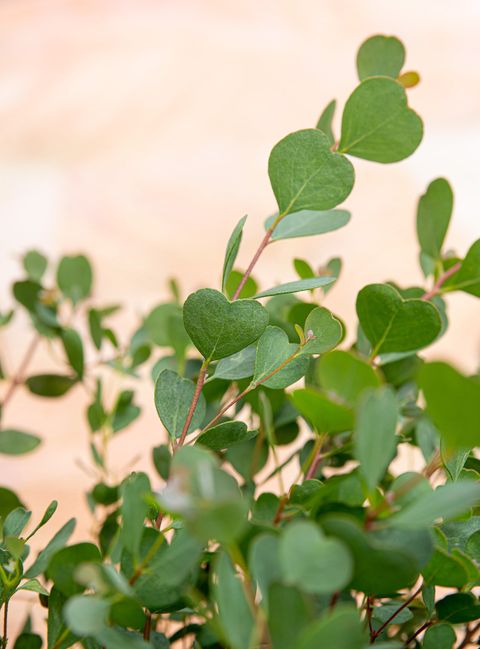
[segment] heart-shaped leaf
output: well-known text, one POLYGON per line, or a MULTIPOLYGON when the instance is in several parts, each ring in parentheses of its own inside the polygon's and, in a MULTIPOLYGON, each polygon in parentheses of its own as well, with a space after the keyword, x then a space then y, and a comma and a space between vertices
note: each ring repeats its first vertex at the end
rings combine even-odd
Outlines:
POLYGON ((364 81, 356 88, 347 101, 343 112, 341 137, 339 145, 339 152, 382 163, 389 163, 399 161, 411 155, 419 145, 423 135, 423 123, 419 116, 408 107, 406 93, 403 87, 394 80, 386 77, 373 77, 364 81))
POLYGON ((277 201, 280 213, 284 215, 302 210, 328 210, 343 202, 350 193, 354 182, 354 173, 353 166, 344 156, 331 152, 329 138, 322 132, 315 129, 306 129, 292 133, 276 144, 270 155, 268 168, 271 185, 277 201))
POLYGON ((405 49, 401 41, 395 37, 391 37, 382 35, 376 35, 367 39, 361 46, 357 55, 357 69, 359 78, 361 81, 369 77, 376 76, 387 76, 396 79, 398 76, 404 64, 405 56, 405 49))
MULTIPOLYGON (((183 429, 195 391, 195 384, 190 379, 182 378, 175 372, 171 370, 164 370, 159 376, 155 384, 155 391, 154 395, 157 412, 163 424, 167 430, 174 439, 181 436, 183 429)), ((205 417, 206 405, 203 395, 201 393, 190 424, 187 433, 188 434, 200 427, 205 417)))
POLYGON ((380 353, 397 352, 408 352, 421 349, 434 341, 440 333, 442 324, 438 309, 430 302, 419 299, 403 299, 397 290, 391 286, 383 284, 373 284, 367 286, 360 291, 357 297, 356 306, 357 314, 363 331, 373 347, 372 356, 376 356, 380 353))
POLYGON ((304 376, 308 366, 308 358, 301 356, 297 356, 288 362, 282 369, 266 379, 278 368, 299 351, 299 345, 290 342, 286 333, 277 326, 268 326, 258 341, 253 382, 258 383, 273 389, 284 389, 304 376))
POLYGON ((305 336, 310 338, 306 344, 302 346, 301 354, 322 354, 334 348, 340 341, 343 335, 343 328, 341 322, 327 309, 323 307, 317 307, 310 312, 305 321, 304 329, 305 331, 305 336))
POLYGON ((280 540, 279 551, 279 556, 285 583, 296 586, 305 592, 319 594, 330 593, 342 589, 350 580, 353 572, 352 559, 346 547, 342 542, 335 539, 324 537, 320 529, 312 522, 301 521, 290 524, 284 531, 280 540))
POLYGON ((453 193, 450 185, 446 179, 442 178, 438 178, 430 183, 425 193, 420 197, 417 209, 417 234, 422 252, 434 260, 440 257, 442 247, 447 231, 453 208, 453 193))
POLYGON ((439 362, 424 364, 419 373, 419 384, 424 394, 427 405, 427 410, 431 418, 449 447, 454 449, 471 448, 480 445, 480 420, 479 415, 480 393, 480 384, 477 380, 463 375, 454 368, 445 363, 439 362))
POLYGON ((183 317, 185 327, 193 343, 205 358, 209 360, 217 360, 234 354, 257 340, 265 329, 268 323, 268 313, 261 304, 253 300, 248 299, 229 302, 221 292, 211 289, 201 289, 188 297, 184 305, 183 317))

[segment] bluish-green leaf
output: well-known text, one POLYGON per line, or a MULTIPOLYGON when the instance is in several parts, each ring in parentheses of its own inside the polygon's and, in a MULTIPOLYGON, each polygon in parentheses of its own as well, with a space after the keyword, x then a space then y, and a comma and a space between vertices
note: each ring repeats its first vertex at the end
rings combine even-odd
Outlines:
POLYGON ((4 429, 0 431, 0 454, 13 455, 22 455, 32 451, 42 442, 41 438, 36 435, 13 429, 4 429))
POLYGON ((145 473, 133 473, 121 484, 121 495, 123 500, 121 508, 122 518, 122 525, 119 540, 122 545, 135 557, 137 557, 144 528, 144 521, 147 515, 149 508, 147 498, 151 493, 150 483, 148 477, 145 473))
POLYGON ((91 266, 87 258, 82 254, 77 256, 64 256, 61 260, 57 270, 57 283, 64 296, 68 298, 75 304, 89 296, 92 290, 93 274, 91 266))
POLYGON ((393 36, 376 35, 367 39, 360 47, 357 56, 357 70, 360 81, 373 76, 387 76, 396 79, 399 75, 404 64, 405 56, 405 49, 401 41, 393 36))
POLYGON ((317 307, 310 312, 305 321, 304 327, 305 337, 312 337, 301 349, 301 354, 323 354, 331 350, 341 341, 343 334, 343 328, 341 322, 327 309, 323 307, 317 307))
POLYGON ((325 108, 322 112, 317 122, 316 128, 323 132, 327 137, 331 146, 335 141, 335 137, 333 131, 332 124, 335 111, 336 107, 336 100, 332 100, 325 108))
POLYGON ((253 344, 230 356, 220 359, 215 368, 215 372, 212 378, 230 380, 237 380, 247 378, 253 375, 255 366, 256 348, 256 344, 253 344))
MULTIPOLYGON (((163 424, 171 436, 175 439, 181 435, 195 391, 195 384, 190 379, 182 378, 175 372, 171 370, 164 370, 158 378, 155 384, 155 393, 154 395, 157 412, 163 424)), ((203 395, 200 396, 188 429, 187 434, 192 432, 200 427, 205 417, 206 405, 203 395)))
MULTIPOLYGON (((271 241, 294 238, 319 235, 336 230, 346 225, 350 221, 351 215, 347 210, 332 210, 322 211, 304 210, 289 214, 282 219, 277 225, 274 230, 271 237, 271 241)), ((265 222, 265 227, 270 228, 276 217, 271 215, 265 222)))
POLYGON ((286 294, 301 292, 306 290, 310 290, 330 285, 336 280, 332 277, 327 277, 319 277, 308 279, 295 281, 279 285, 263 291, 254 296, 258 298, 286 294))
POLYGON ((459 290, 469 293, 480 298, 480 238, 471 245, 458 271, 446 285, 448 291, 459 290))
POLYGON ((222 290, 225 291, 225 287, 229 276, 233 268, 239 249, 241 242, 243 228, 247 218, 246 215, 240 219, 240 220, 235 227, 228 241, 224 261, 222 277, 222 290))
POLYGON ((420 197, 417 209, 417 234, 421 249, 424 254, 435 260, 440 259, 443 243, 445 238, 452 213, 453 207, 453 193, 449 182, 443 178, 438 178, 430 183, 425 193, 420 197))
POLYGON ((380 386, 381 382, 378 372, 368 363, 357 356, 352 352, 340 350, 335 350, 320 357, 317 367, 317 377, 321 385, 325 390, 333 392, 346 403, 352 406, 356 403, 363 391, 369 388, 376 388, 380 386))
POLYGON ((312 388, 307 388, 294 391, 291 396, 293 403, 302 416, 307 419, 318 433, 335 433, 347 431, 352 429, 354 424, 353 409, 331 399, 327 396, 312 388))
POLYGON ((274 389, 283 389, 302 378, 307 371, 308 363, 307 357, 295 355, 299 350, 299 345, 289 342, 287 334, 277 326, 268 326, 258 341, 253 382, 274 389), (284 367, 274 374, 276 369, 280 367, 285 363, 284 367))
POLYGON ((234 446, 247 440, 252 439, 258 434, 258 430, 248 430, 247 426, 244 422, 238 421, 227 421, 208 429, 198 437, 196 444, 200 444, 214 451, 219 451, 234 446))

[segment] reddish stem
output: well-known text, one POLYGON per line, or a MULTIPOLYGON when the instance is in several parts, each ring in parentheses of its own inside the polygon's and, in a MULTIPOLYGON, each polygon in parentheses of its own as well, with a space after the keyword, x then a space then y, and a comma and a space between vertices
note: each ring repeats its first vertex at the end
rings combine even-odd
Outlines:
POLYGON ((12 397, 17 387, 23 383, 23 376, 32 358, 40 339, 40 335, 36 335, 32 340, 16 373, 12 379, 9 387, 5 395, 2 403, 1 404, 3 410, 12 397))
POLYGON ((408 647, 409 644, 419 635, 425 630, 431 626, 432 626, 433 622, 430 620, 426 622, 410 636, 407 640, 404 647, 408 647))
POLYGON ((430 291, 425 292, 421 299, 426 301, 437 295, 440 289, 445 282, 459 270, 461 266, 461 262, 458 262, 449 269, 442 274, 438 279, 430 291))
POLYGON ((197 381, 193 397, 182 432, 177 444, 176 448, 182 446, 184 442, 197 405, 199 400, 202 389, 205 381, 208 365, 208 361, 204 361, 201 368, 197 381))
POLYGON ((394 620, 396 616, 410 604, 417 596, 422 590, 422 586, 420 586, 392 615, 375 631, 372 632, 371 637, 372 644, 375 640, 390 623, 394 620))
POLYGON ((271 236, 273 232, 275 225, 274 223, 267 231, 264 237, 252 259, 239 284, 232 298, 232 301, 238 299, 239 296, 243 288, 258 260, 263 251, 270 241, 271 236))

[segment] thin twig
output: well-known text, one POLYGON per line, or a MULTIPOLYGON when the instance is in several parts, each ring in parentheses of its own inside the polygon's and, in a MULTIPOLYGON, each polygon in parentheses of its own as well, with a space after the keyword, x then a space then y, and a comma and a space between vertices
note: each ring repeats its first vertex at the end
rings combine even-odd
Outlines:
POLYGON ((252 272, 260 256, 270 241, 271 236, 275 227, 277 223, 275 222, 267 231, 244 274, 232 298, 232 301, 237 300, 244 286, 252 272))
POLYGON ((459 645, 457 649, 466 649, 473 641, 473 636, 474 636, 476 632, 480 630, 480 622, 477 623, 477 624, 470 628, 468 628, 468 626, 466 631, 465 636, 462 641, 459 645))
POLYGON ((371 642, 374 642, 375 640, 390 623, 394 620, 397 615, 409 605, 418 595, 422 591, 422 586, 420 586, 396 611, 375 631, 372 632, 371 637, 371 642))
POLYGON ((435 283, 431 290, 427 292, 420 298, 425 301, 430 300, 430 299, 438 294, 443 284, 461 268, 461 262, 457 262, 450 268, 441 275, 435 283))
POLYGON ((199 400, 204 383, 209 362, 205 360, 202 365, 197 381, 194 394, 192 400, 184 425, 181 435, 177 444, 177 448, 182 446, 184 442, 197 405, 199 400))
POLYGON ((17 371, 11 380, 10 385, 1 404, 3 410, 12 397, 17 387, 23 383, 23 376, 33 356, 40 339, 40 335, 38 333, 32 340, 19 366, 17 371))
POLYGON ((8 635, 8 616, 9 600, 7 599, 4 604, 4 618, 3 622, 4 624, 3 631, 2 648, 4 649, 7 647, 8 635))
POLYGON ((425 630, 431 626, 432 626, 433 622, 434 621, 430 620, 426 622, 409 637, 405 643, 405 648, 419 635, 425 630))

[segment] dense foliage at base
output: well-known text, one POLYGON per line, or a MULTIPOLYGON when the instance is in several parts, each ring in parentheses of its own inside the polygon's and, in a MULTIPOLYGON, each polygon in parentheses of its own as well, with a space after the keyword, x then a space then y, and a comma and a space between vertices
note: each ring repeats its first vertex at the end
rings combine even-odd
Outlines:
MULTIPOLYGON (((0 489, 0 604, 4 619, 3 647, 38 649, 65 649, 76 644, 87 649, 165 649, 170 646, 242 649, 362 649, 366 647, 445 649, 465 647, 479 636, 480 602, 474 590, 480 583, 480 462, 473 451, 480 443, 480 379, 443 362, 426 362, 421 353, 446 332, 448 293, 459 290, 480 298, 480 240, 458 255, 443 247, 453 208, 453 191, 445 178, 433 180, 417 204, 419 262, 426 281, 419 287, 389 282, 364 286, 356 298, 357 331, 347 339, 343 320, 325 306, 343 267, 338 256, 314 264, 295 258, 290 283, 261 290, 251 274, 265 248, 288 238, 320 235, 347 225, 351 214, 338 207, 353 190, 355 157, 379 163, 398 162, 413 153, 422 139, 423 127, 406 94, 420 79, 415 72, 403 72, 405 50, 395 37, 373 36, 362 45, 356 58, 360 82, 344 105, 340 136, 334 135, 335 100, 328 105, 315 126, 286 135, 271 151, 268 172, 279 211, 265 221, 265 236, 245 273, 235 266, 247 217, 240 219, 228 241, 220 286, 198 290, 183 302, 176 282, 170 282, 172 298, 146 314, 130 337, 115 329, 116 305, 100 304, 92 297, 93 273, 86 256, 65 256, 55 267, 36 250, 23 257, 24 277, 12 285, 16 308, 0 315, 0 325, 9 326, 16 311, 27 311, 34 333, 18 371, 2 365, 1 463, 45 444, 36 433, 16 429, 9 416, 9 403, 19 389, 54 401, 72 390, 87 390, 90 403, 86 414, 92 465, 87 497, 95 522, 96 538, 72 544, 75 519, 55 528, 55 501, 42 513, 28 511, 28 492, 19 496, 5 486, 0 489), (119 482, 108 460, 108 448, 140 415, 134 388, 136 380, 150 372, 154 383, 152 406, 158 413, 158 445, 153 450, 154 473, 132 472, 119 482), (9 637, 9 612, 22 591, 35 591, 46 622, 46 633, 27 619, 19 637, 9 637), (47 345, 58 360, 58 373, 31 375, 28 364, 39 345, 47 345), (29 552, 29 540, 46 524, 52 536, 40 553, 29 552), (400 473, 406 448, 420 470, 400 473), (125 381, 113 398, 106 388, 113 374, 125 381)), ((135 430, 141 450, 141 421, 135 430)), ((478 321, 468 333, 478 337, 478 321)))

